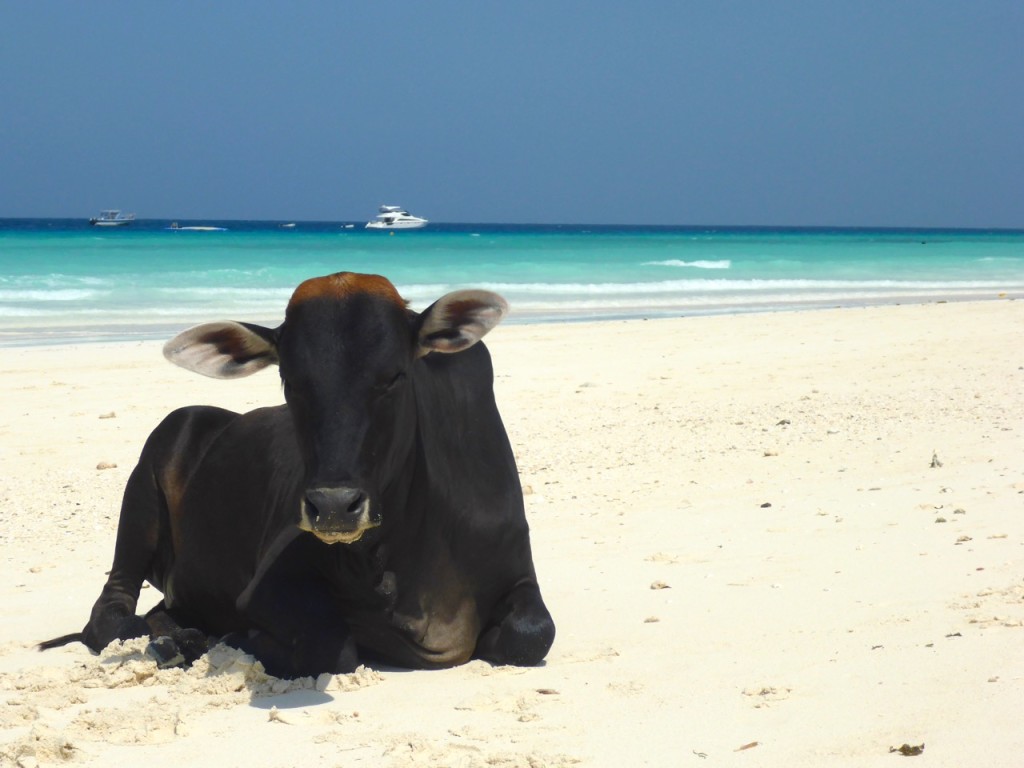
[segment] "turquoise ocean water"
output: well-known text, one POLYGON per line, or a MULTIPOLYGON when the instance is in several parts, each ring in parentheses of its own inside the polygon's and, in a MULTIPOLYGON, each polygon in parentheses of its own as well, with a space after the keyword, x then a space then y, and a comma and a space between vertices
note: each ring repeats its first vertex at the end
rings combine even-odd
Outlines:
POLYGON ((226 231, 170 231, 167 221, 140 221, 121 229, 96 229, 79 220, 0 220, 0 346, 108 339, 163 338, 190 324, 219 318, 278 324, 292 289, 305 278, 342 270, 381 273, 390 279, 417 310, 458 287, 485 287, 502 293, 513 307, 510 322, 557 321, 714 314, 800 308, 1024 297, 1024 231, 794 229, 562 226, 434 225, 419 231, 384 233, 333 223, 299 222, 291 229, 274 222, 181 222, 226 227, 226 231))

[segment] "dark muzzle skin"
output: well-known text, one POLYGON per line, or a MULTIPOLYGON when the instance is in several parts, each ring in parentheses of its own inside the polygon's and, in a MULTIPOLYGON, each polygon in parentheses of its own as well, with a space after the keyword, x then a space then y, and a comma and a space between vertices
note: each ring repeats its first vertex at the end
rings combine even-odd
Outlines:
POLYGON ((377 527, 380 523, 380 517, 366 492, 358 486, 319 486, 306 489, 301 505, 299 529, 310 532, 325 543, 353 543, 359 540, 367 530, 377 527))

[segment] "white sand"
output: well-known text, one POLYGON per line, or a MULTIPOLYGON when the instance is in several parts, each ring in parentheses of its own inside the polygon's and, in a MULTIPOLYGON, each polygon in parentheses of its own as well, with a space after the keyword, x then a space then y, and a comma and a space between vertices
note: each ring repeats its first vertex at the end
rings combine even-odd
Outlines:
POLYGON ((520 464, 541 585, 559 631, 546 665, 535 669, 495 668, 480 662, 441 672, 362 670, 356 675, 287 684, 265 677, 242 656, 220 650, 188 670, 156 671, 135 643, 94 657, 81 644, 38 654, 33 643, 82 628, 110 564, 121 491, 147 433, 171 407, 203 401, 240 409, 281 401, 279 382, 272 371, 236 383, 206 380, 168 365, 154 343, 5 350, 0 380, 0 589, 4 614, 0 657, 0 765, 317 766, 889 766, 907 759, 930 766, 1020 766, 1024 750, 1024 303, 1005 301, 628 322, 500 327, 487 339, 496 363, 498 397, 520 464), (889 753, 903 744, 926 746, 920 758, 889 753))

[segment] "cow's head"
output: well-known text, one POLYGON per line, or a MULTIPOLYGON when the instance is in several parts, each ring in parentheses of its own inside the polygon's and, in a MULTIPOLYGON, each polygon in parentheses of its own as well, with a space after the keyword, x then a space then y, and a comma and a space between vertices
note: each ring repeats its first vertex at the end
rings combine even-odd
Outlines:
POLYGON ((380 496, 411 453, 415 431, 415 401, 411 386, 413 367, 430 352, 457 353, 473 345, 501 320, 508 308, 504 298, 488 291, 466 290, 447 294, 420 314, 410 311, 391 283, 381 276, 340 273, 308 280, 296 289, 287 307, 284 324, 274 329, 238 322, 209 323, 184 331, 165 345, 164 356, 179 366, 216 378, 240 378, 274 364, 279 366, 288 408, 293 419, 305 468, 305 488, 298 513, 298 526, 328 543, 352 543, 381 522, 380 496))

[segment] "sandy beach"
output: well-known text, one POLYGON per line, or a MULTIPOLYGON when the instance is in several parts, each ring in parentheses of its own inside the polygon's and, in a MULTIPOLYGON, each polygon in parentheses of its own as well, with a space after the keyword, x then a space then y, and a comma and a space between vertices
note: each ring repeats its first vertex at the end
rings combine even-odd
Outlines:
POLYGON ((495 362, 497 398, 519 462, 541 586, 559 633, 543 667, 494 667, 479 661, 439 673, 378 668, 290 683, 268 678, 239 654, 218 648, 189 670, 157 670, 138 641, 94 655, 79 644, 39 654, 35 642, 82 628, 110 565, 121 494, 144 439, 168 410, 203 402, 241 410, 282 401, 279 380, 272 371, 240 381, 210 381, 169 365, 154 342, 5 349, 0 381, 0 600, 5 607, 0 654, 0 766, 410 766, 852 766, 1020 766, 1024 748, 1024 301, 988 301, 618 322, 501 326, 486 339, 495 362))

